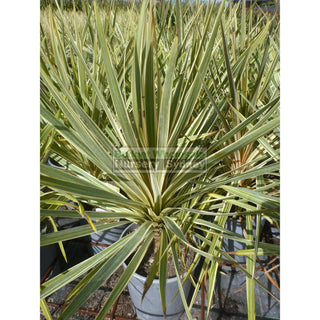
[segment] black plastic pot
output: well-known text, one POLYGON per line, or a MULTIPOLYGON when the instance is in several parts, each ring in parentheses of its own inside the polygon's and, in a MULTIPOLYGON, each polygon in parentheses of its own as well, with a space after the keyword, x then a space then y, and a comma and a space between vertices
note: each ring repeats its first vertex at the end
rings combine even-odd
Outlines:
POLYGON ((89 258, 93 255, 93 252, 90 243, 89 245, 90 236, 64 242, 64 248, 66 253, 67 259, 67 263, 61 253, 59 251, 59 257, 56 263, 53 268, 51 277, 52 277, 68 269, 89 258))
POLYGON ((59 248, 57 244, 51 244, 53 245, 44 246, 40 247, 40 281, 44 277, 46 273, 49 269, 55 263, 58 258, 59 254, 59 248))
MULTIPOLYGON (((65 260, 59 248, 58 244, 47 245, 40 248, 40 277, 43 278, 49 267, 53 267, 50 273, 49 278, 57 275, 75 265, 85 260, 93 255, 93 251, 90 243, 91 239, 90 235, 76 239, 63 242, 63 243, 67 258, 67 263, 65 260)), ((87 224, 86 220, 82 218, 77 219, 71 218, 56 218, 55 216, 54 220, 58 230, 63 230, 87 224)), ((63 169, 67 169, 48 156, 44 163, 52 167, 63 169)), ((85 210, 93 210, 92 206, 86 203, 82 203, 85 210)), ((66 205, 59 209, 71 210, 74 209, 70 206, 66 205)), ((46 192, 50 191, 50 189, 43 191, 46 192)), ((71 200, 67 202, 73 203, 71 200)))

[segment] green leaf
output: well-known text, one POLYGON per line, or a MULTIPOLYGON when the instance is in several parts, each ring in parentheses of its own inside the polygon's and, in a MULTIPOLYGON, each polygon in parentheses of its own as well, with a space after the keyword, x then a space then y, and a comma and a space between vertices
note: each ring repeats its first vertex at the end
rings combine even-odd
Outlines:
MULTIPOLYGON (((60 241, 65 241, 82 237, 88 235, 92 234, 95 232, 89 224, 87 225, 79 226, 51 233, 45 234, 40 236, 40 245, 43 246, 59 242, 60 241)), ((98 232, 108 230, 112 228, 120 226, 128 223, 128 221, 110 222, 103 221, 95 223, 95 227, 98 232)))
MULTIPOLYGON (((137 214, 126 210, 122 210, 118 212, 116 212, 109 210, 111 211, 86 211, 86 214, 92 219, 120 219, 131 218, 133 219, 139 217, 137 214)), ((55 217, 72 218, 79 219, 79 213, 71 210, 61 210, 45 209, 41 209, 40 212, 40 216, 44 217, 47 216, 55 217)))
POLYGON ((114 190, 106 186, 102 186, 98 187, 89 182, 68 172, 64 170, 53 168, 45 165, 41 165, 41 176, 40 180, 41 184, 45 185, 55 190, 70 193, 78 196, 84 200, 88 200, 88 199, 112 203, 129 208, 135 207, 137 208, 141 208, 142 203, 138 203, 134 201, 127 199, 120 194, 116 194, 114 190))
MULTIPOLYGON (((151 223, 145 222, 141 227, 129 235, 131 241, 124 247, 105 261, 98 271, 94 273, 90 279, 85 283, 71 302, 63 311, 61 315, 58 319, 60 320, 69 319, 88 298, 115 272, 130 255, 139 245, 146 237, 149 242, 150 240, 150 232, 151 234, 151 240, 152 238, 152 234, 150 231, 151 223)), ((146 250, 143 243, 142 247, 146 250)), ((143 257, 138 257, 142 260, 143 257)), ((120 277, 119 282, 122 281, 120 277)))
MULTIPOLYGON (((62 256, 63 254, 64 259, 66 262, 67 264, 67 261, 68 263, 66 254, 62 241, 58 241, 58 243, 62 256)), ((53 235, 57 235, 58 231, 59 232, 55 224, 54 220, 50 217, 48 217, 53 227, 54 231, 53 235)))
POLYGON ((94 2, 94 7, 96 19, 96 25, 99 42, 101 46, 101 53, 104 63, 107 78, 113 103, 123 130, 127 143, 132 147, 138 146, 135 138, 136 136, 131 124, 123 97, 115 74, 115 70, 112 63, 104 34, 103 33, 100 17, 99 11, 96 2, 94 2))
POLYGON ((170 108, 172 96, 172 89, 174 77, 175 67, 176 62, 178 53, 178 39, 179 38, 175 37, 171 50, 168 64, 166 73, 161 102, 159 113, 159 117, 158 134, 157 133, 158 139, 157 146, 164 149, 167 145, 169 134, 170 126, 169 128, 170 120, 170 112, 171 114, 170 108))
POLYGON ((260 205, 265 208, 271 209, 275 209, 279 208, 280 203, 280 199, 276 197, 266 195, 262 193, 252 190, 246 189, 246 188, 226 186, 224 185, 225 186, 221 186, 221 188, 235 195, 245 199, 258 205, 260 205))
POLYGON ((52 318, 50 312, 50 311, 45 300, 46 299, 40 299, 40 307, 43 313, 47 320, 52 320, 52 318))
POLYGON ((161 302, 163 313, 165 316, 166 314, 166 295, 167 275, 168 254, 168 245, 167 236, 165 232, 161 232, 160 247, 159 252, 161 259, 160 257, 159 270, 159 288, 160 292, 161 302))
POLYGON ((115 243, 105 249, 94 256, 88 259, 65 271, 44 283, 40 287, 40 299, 44 298, 50 295, 64 286, 77 278, 88 271, 93 267, 104 261, 114 254, 114 253, 118 251, 130 241, 131 237, 127 236, 119 240, 115 243))
POLYGON ((183 233, 182 233, 181 229, 173 219, 169 217, 165 216, 161 218, 164 222, 166 226, 173 234, 175 236, 193 250, 201 255, 210 259, 212 259, 212 256, 204 251, 200 250, 194 246, 190 244, 183 233))
POLYGON ((175 246, 173 244, 172 249, 172 251, 176 276, 177 281, 180 295, 182 301, 188 318, 190 320, 192 320, 192 317, 188 307, 187 302, 183 288, 181 281, 181 278, 183 278, 183 274, 182 276, 179 269, 179 265, 178 258, 175 246))
POLYGON ((111 292, 105 304, 100 311, 96 319, 99 320, 103 320, 108 312, 115 302, 118 297, 126 286, 131 278, 138 268, 140 264, 145 256, 150 245, 153 240, 153 232, 150 231, 145 237, 144 241, 139 249, 131 260, 127 267, 125 269, 119 280, 111 292))

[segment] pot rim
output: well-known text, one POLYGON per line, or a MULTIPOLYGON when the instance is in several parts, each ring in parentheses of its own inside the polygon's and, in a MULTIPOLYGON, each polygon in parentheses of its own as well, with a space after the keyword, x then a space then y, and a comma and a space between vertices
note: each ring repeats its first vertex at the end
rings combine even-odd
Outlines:
POLYGON ((66 170, 66 167, 61 165, 59 165, 59 166, 53 163, 52 160, 55 161, 55 160, 50 157, 49 156, 47 161, 49 166, 60 169, 66 170))

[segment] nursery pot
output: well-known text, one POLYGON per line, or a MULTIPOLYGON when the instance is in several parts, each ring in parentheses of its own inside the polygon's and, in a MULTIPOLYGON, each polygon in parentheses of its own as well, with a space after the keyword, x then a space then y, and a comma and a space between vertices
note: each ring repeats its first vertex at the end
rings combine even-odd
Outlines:
POLYGON ((50 267, 53 266, 54 262, 58 259, 59 252, 59 248, 57 244, 55 244, 57 243, 49 245, 40 247, 40 280, 43 278, 50 267))
MULTIPOLYGON (((159 279, 154 279, 149 289, 145 295, 143 302, 141 304, 141 300, 143 291, 143 287, 147 277, 135 273, 128 284, 129 293, 137 316, 137 318, 144 320, 159 320, 165 319, 162 309, 159 285, 159 279)), ((184 312, 184 306, 180 294, 178 293, 175 299, 172 301, 178 290, 177 276, 172 278, 167 279, 166 294, 166 315, 168 320, 178 320, 184 312)), ((184 294, 187 298, 191 287, 191 280, 188 278, 183 285, 184 294)), ((121 236, 122 238, 128 231, 132 231, 137 228, 137 224, 130 224, 123 232, 121 236)), ((125 263, 123 263, 124 270, 127 266, 125 263)))
MULTIPOLYGON (((228 252, 232 252, 247 249, 246 244, 244 243, 229 239, 228 239, 224 237, 223 239, 222 246, 223 249, 228 252)), ((243 237, 243 232, 242 227, 238 219, 235 219, 231 218, 233 219, 228 219, 226 223, 225 228, 243 237)), ((244 265, 246 264, 246 257, 244 256, 235 255, 231 255, 239 264, 244 265)), ((252 226, 254 237, 256 237, 256 225, 255 221, 252 221, 252 226)), ((262 217, 261 225, 261 229, 264 223, 265 219, 263 218, 262 217)), ((245 221, 244 223, 244 227, 246 225, 245 221)), ((259 238, 260 240, 261 235, 260 233, 259 238)))
MULTIPOLYGON (((229 238, 223 238, 223 241, 222 246, 224 250, 228 252, 232 252, 240 250, 245 250, 247 246, 243 243, 228 239, 229 238)), ((242 227, 238 219, 228 219, 226 223, 225 228, 243 237, 243 234, 242 227)), ((245 256, 231 255, 238 263, 242 264, 246 264, 246 258, 245 256)))
MULTIPOLYGON (((121 236, 124 231, 128 226, 128 224, 125 224, 114 228, 99 232, 91 234, 91 242, 95 243, 96 244, 92 245, 92 250, 94 254, 96 254, 105 249, 105 246, 98 245, 98 244, 107 245, 111 245, 120 239, 121 236)), ((97 219, 92 219, 93 223, 97 221, 97 219)), ((100 211, 100 209, 96 209, 96 211, 100 211)))
POLYGON ((45 164, 46 164, 52 167, 59 169, 65 169, 63 170, 67 169, 65 167, 61 165, 56 161, 50 157, 47 157, 45 160, 45 164))
MULTIPOLYGON (((127 228, 127 227, 129 223, 127 224, 116 227, 103 231, 91 234, 91 242, 95 243, 95 245, 92 245, 92 250, 95 255, 105 249, 105 246, 101 246, 97 244, 107 245, 111 245, 120 239, 121 236, 125 228, 127 228)), ((96 208, 95 211, 98 212, 102 212, 105 210, 99 209, 101 208, 96 208)), ((99 220, 95 219, 92 219, 93 222, 97 222, 99 220)))
MULTIPOLYGON (((114 243, 119 240, 124 230, 127 228, 130 223, 119 226, 103 231, 91 234, 91 241, 96 244, 108 245, 112 245, 114 243)), ((95 245, 93 245, 92 248, 94 254, 96 254, 105 249, 105 246, 95 245)), ((95 211, 98 212, 102 212, 105 210, 99 209, 101 208, 96 208, 95 211)), ((93 223, 99 221, 96 219, 92 219, 93 223)), ((120 189, 120 193, 125 194, 121 191, 120 189)), ((108 184, 105 181, 104 184, 108 184)))
MULTIPOLYGON (((246 291, 244 286, 246 283, 246 275, 238 269, 231 270, 234 268, 227 266, 220 266, 219 269, 223 272, 218 272, 216 283, 217 291, 220 293, 215 302, 216 306, 214 307, 220 309, 220 311, 228 311, 225 306, 226 306, 230 300, 237 308, 235 314, 246 314, 247 310, 247 304, 246 291), (244 288, 241 290, 238 288, 244 288)), ((280 314, 280 303, 272 299, 260 286, 255 285, 255 311, 257 316, 275 318, 279 318, 280 314)), ((280 241, 279 231, 270 225, 266 219, 262 217, 259 237, 259 241, 266 242, 262 234, 267 232, 272 241, 280 241)), ((223 249, 226 251, 233 251, 244 250, 247 248, 245 244, 225 238, 223 240, 223 249)), ((268 288, 277 298, 279 293, 275 290, 269 279, 264 275, 264 271, 256 270, 256 276, 263 285, 263 286, 268 288)), ((238 234, 243 237, 242 227, 238 219, 228 219, 225 228, 238 234)), ((246 264, 246 256, 231 255, 235 260, 243 266, 246 264)), ((270 258, 271 257, 259 255, 259 259, 263 264, 267 263, 270 258)), ((257 230, 256 223, 253 219, 252 223, 253 235, 257 238, 257 230)), ((256 268, 260 267, 260 263, 256 262, 256 268)), ((245 227, 246 223, 244 220, 243 224, 245 227)))

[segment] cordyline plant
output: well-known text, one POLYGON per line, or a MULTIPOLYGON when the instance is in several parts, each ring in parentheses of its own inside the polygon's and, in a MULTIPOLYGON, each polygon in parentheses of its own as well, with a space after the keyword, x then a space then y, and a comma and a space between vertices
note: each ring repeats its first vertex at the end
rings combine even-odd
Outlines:
POLYGON ((101 21, 101 11, 95 3, 86 6, 86 22, 78 28, 67 20, 59 7, 55 13, 49 12, 49 36, 43 38, 41 52, 41 156, 51 154, 66 170, 54 168, 41 164, 41 185, 50 188, 52 192, 43 196, 41 217, 83 217, 89 221, 87 225, 41 235, 41 246, 65 241, 132 222, 137 224, 138 228, 104 250, 41 285, 41 307, 47 318, 51 317, 45 302, 46 297, 82 275, 86 274, 68 297, 69 303, 58 319, 67 319, 131 256, 130 262, 95 319, 103 319, 149 252, 151 246, 155 251, 155 259, 144 288, 145 294, 155 277, 159 278, 161 302, 164 315, 166 311, 167 257, 172 256, 180 293, 188 318, 192 319, 190 311, 202 281, 208 278, 208 312, 214 295, 214 286, 219 263, 227 261, 238 264, 229 254, 221 250, 222 239, 226 238, 245 243, 248 249, 237 253, 247 256, 247 268, 238 265, 247 276, 248 319, 255 319, 254 298, 254 283, 262 285, 254 276, 256 257, 260 255, 280 255, 278 246, 259 242, 252 232, 252 218, 256 220, 258 234, 262 216, 279 225, 279 197, 269 194, 278 187, 279 159, 278 133, 279 121, 279 87, 276 72, 278 57, 277 38, 273 36, 274 21, 262 13, 253 23, 252 12, 240 11, 240 5, 230 6, 225 10, 223 0, 220 6, 198 4, 183 7, 178 0, 174 5, 163 1, 157 6, 146 0, 141 3, 140 14, 135 33, 122 36, 114 17, 101 21), (246 216, 248 237, 242 237, 224 228, 228 217, 246 216), (187 302, 182 286, 189 276, 195 288, 191 301, 187 302), (195 252, 195 258, 190 268, 186 267, 183 247, 195 252), (72 200, 79 212, 57 209, 67 199, 72 200), (85 211, 81 203, 87 203, 104 211, 85 211), (197 278, 193 277, 193 271, 201 257, 201 269, 197 278), (179 260, 185 267, 186 273, 179 268, 179 260), (97 218, 98 222, 92 223, 91 218, 97 218))

